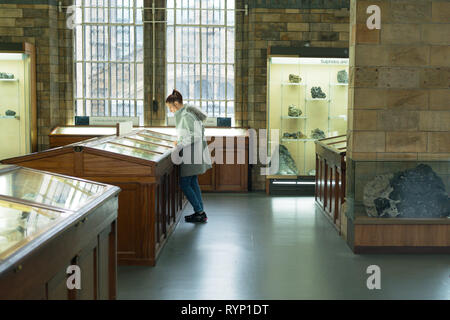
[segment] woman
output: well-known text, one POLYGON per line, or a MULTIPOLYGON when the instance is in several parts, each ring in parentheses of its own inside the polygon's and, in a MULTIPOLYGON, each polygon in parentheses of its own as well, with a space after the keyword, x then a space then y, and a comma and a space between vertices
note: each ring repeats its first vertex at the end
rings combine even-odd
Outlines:
POLYGON ((211 160, 206 140, 204 134, 203 121, 208 117, 201 110, 195 107, 183 104, 183 99, 181 93, 174 89, 172 93, 167 97, 166 104, 170 111, 174 114, 178 138, 176 144, 178 153, 182 149, 183 161, 181 165, 181 171, 180 186, 183 192, 194 209, 194 213, 185 217, 185 222, 207 222, 207 216, 204 211, 202 198, 197 176, 204 173, 211 168, 211 160))

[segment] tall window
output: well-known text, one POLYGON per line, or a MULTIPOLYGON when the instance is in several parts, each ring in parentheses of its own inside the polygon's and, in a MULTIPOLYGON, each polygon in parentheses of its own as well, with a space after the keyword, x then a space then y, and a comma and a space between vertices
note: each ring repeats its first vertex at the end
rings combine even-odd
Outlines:
POLYGON ((143 124, 144 83, 143 66, 143 27, 142 14, 143 0, 76 0, 75 53, 75 93, 76 115, 99 116, 140 116, 140 123, 143 124))
POLYGON ((195 105, 206 111, 208 115, 213 117, 226 116, 234 118, 234 61, 235 27, 235 0, 167 0, 167 89, 169 94, 174 87, 181 92, 187 103, 195 105))

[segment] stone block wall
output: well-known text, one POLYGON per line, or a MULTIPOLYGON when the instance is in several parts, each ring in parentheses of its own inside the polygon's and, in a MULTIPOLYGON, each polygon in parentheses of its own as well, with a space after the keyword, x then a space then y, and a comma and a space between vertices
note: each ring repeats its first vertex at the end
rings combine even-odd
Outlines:
POLYGON ((378 174, 394 173, 416 166, 420 163, 428 164, 442 179, 448 191, 450 187, 449 161, 450 156, 450 0, 351 0, 350 62, 347 167, 347 200, 355 205, 346 215, 351 218, 358 215, 366 215, 362 203, 364 186, 378 174), (381 30, 369 30, 365 24, 369 15, 365 12, 369 5, 378 5, 381 10, 381 30))
MULTIPOLYGON (((242 53, 242 64, 247 66, 244 75, 241 71, 240 75, 244 80, 241 92, 246 93, 243 103, 242 124, 250 128, 263 129, 267 127, 267 58, 268 48, 272 46, 289 47, 303 47, 307 43, 311 47, 332 47, 349 48, 349 10, 344 5, 325 9, 315 9, 310 7, 301 9, 290 6, 286 9, 267 7, 267 0, 262 7, 250 7, 248 16, 244 18, 245 22, 243 27, 247 29, 245 43, 238 45, 246 48, 242 53)), ((259 166, 254 166, 252 172, 252 189, 262 191, 265 187, 265 177, 260 175, 259 166)))
POLYGON ((351 32, 351 45, 349 132, 349 157, 355 160, 449 160, 450 154, 450 2, 439 0, 396 0, 352 1, 351 32), (369 30, 366 25, 367 16, 366 8, 374 3, 381 8, 381 30, 369 30))
MULTIPOLYGON (((36 46, 36 63, 37 99, 38 149, 42 150, 48 148, 48 135, 53 127, 61 124, 70 123, 73 116, 72 95, 72 32, 65 27, 65 15, 59 12, 55 1, 44 0, 28 1, 4 0, 0 3, 0 42, 15 43, 28 42, 36 46)), ((63 0, 62 5, 68 5, 69 0, 63 0)))
MULTIPOLYGON (((250 8, 247 16, 242 12, 236 12, 235 91, 236 104, 235 109, 236 126, 259 129, 266 128, 267 66, 267 51, 269 46, 303 46, 308 42, 310 46, 333 47, 348 47, 349 39, 349 0, 288 0, 284 1, 264 0, 236 0, 236 8, 243 9, 246 2, 250 8)), ((66 8, 59 12, 56 0, 3 0, 0 5, 0 42, 21 42, 26 41, 36 45, 37 55, 38 138, 40 151, 48 147, 48 135, 51 129, 58 125, 73 124, 73 60, 72 31, 66 27, 66 8)), ((157 78, 154 95, 160 107, 157 112, 152 111, 152 46, 153 28, 151 23, 144 26, 145 95, 144 120, 145 125, 165 125, 165 102, 166 93, 165 74, 165 29, 163 24, 158 23, 156 27, 156 70, 157 78)), ((265 178, 259 175, 259 167, 254 167, 252 185, 255 190, 264 190, 265 178)), ((158 11, 155 18, 158 22, 166 19, 164 11, 158 11)), ((145 14, 145 21, 152 21, 151 11, 147 10, 145 14)), ((157 0, 156 7, 165 7, 165 0, 157 0)), ((72 0, 63 0, 61 4, 65 7, 72 4, 72 0)), ((151 0, 145 0, 145 7, 151 7, 151 0)), ((436 99, 435 104, 443 103, 436 99)), ((441 58, 435 56, 436 62, 441 58)))

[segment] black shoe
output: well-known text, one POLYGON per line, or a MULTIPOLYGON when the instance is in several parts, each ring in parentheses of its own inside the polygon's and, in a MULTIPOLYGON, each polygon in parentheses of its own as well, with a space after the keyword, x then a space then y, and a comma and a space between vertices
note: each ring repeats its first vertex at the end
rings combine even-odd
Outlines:
POLYGON ((195 213, 191 215, 185 216, 185 220, 186 222, 199 223, 197 222, 203 223, 207 221, 207 216, 205 212, 201 212, 203 213, 195 213))

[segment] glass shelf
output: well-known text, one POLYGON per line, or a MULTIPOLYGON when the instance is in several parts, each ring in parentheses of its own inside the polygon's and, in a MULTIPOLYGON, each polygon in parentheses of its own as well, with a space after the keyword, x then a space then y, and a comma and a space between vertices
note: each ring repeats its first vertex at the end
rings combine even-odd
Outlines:
POLYGON ((307 117, 305 116, 294 117, 288 116, 282 116, 282 119, 307 119, 307 117))
POLYGON ((306 142, 315 141, 319 139, 306 138, 302 139, 296 139, 282 138, 281 140, 284 142, 306 142))
POLYGON ((348 83, 332 83, 334 84, 329 84, 332 86, 348 86, 348 83))
POLYGON ((17 79, 0 79, 0 82, 19 82, 19 79, 15 78, 17 79))
POLYGON ((306 84, 302 83, 294 83, 284 82, 280 84, 283 86, 306 86, 306 84))
POLYGON ((20 116, 14 115, 16 116, 0 116, 0 119, 15 119, 20 120, 20 116))
POLYGON ((332 120, 340 119, 343 120, 347 120, 347 115, 340 115, 336 116, 330 116, 329 119, 332 120))
POLYGON ((324 99, 316 98, 307 98, 306 101, 322 101, 329 102, 332 101, 328 98, 322 98, 324 99))

